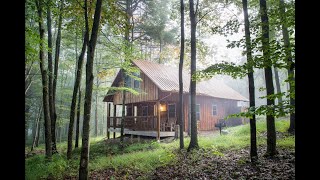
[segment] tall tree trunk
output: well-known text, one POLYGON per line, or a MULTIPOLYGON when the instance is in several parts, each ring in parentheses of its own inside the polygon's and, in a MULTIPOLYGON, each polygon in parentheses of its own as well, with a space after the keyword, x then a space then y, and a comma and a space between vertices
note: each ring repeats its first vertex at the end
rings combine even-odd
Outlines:
MULTIPOLYGON (((279 3, 280 11, 280 16, 282 24, 282 31, 284 42, 285 51, 287 59, 286 58, 288 69, 287 68, 288 72, 289 85, 290 99, 290 104, 291 106, 295 106, 295 99, 293 93, 295 89, 294 82, 295 81, 294 68, 295 67, 294 63, 292 59, 291 50, 290 52, 291 47, 289 39, 289 35, 287 26, 286 25, 286 21, 285 10, 284 1, 282 0, 280 0, 280 5, 279 3)), ((290 113, 290 126, 288 130, 288 132, 294 134, 295 132, 295 112, 291 112, 293 113, 290 113)))
POLYGON ((95 135, 97 138, 98 134, 98 93, 96 90, 95 97, 95 102, 96 100, 95 107, 95 135))
MULTIPOLYGON (((250 28, 249 30, 250 24, 248 14, 247 4, 247 0, 242 0, 243 5, 244 17, 245 28, 246 46, 247 59, 249 71, 248 75, 249 87, 249 95, 250 107, 255 107, 255 89, 253 72, 253 65, 252 50, 251 45, 250 28)), ((254 113, 253 115, 250 119, 250 157, 252 162, 256 161, 258 158, 257 151, 256 130, 256 118, 254 113)))
POLYGON ((48 88, 49 94, 49 107, 51 123, 51 132, 52 150, 52 154, 57 153, 56 145, 55 142, 54 115, 54 110, 53 105, 54 107, 53 94, 53 68, 52 64, 53 60, 52 53, 52 44, 51 17, 51 0, 47 0, 47 20, 48 38, 48 67, 49 73, 48 71, 49 80, 48 85, 49 83, 49 90, 48 88))
POLYGON ((180 5, 181 21, 181 25, 180 23, 181 29, 181 42, 180 53, 179 72, 179 106, 178 111, 179 109, 179 113, 178 118, 179 116, 179 121, 180 127, 179 125, 180 131, 180 149, 183 149, 184 147, 184 138, 183 134, 184 130, 184 122, 183 103, 183 80, 182 73, 183 69, 184 53, 184 40, 185 42, 184 33, 184 4, 183 0, 180 0, 180 5))
POLYGON ((35 133, 33 135, 33 140, 31 150, 32 152, 34 148, 36 143, 37 136, 39 136, 39 127, 38 129, 39 125, 39 123, 41 116, 43 107, 44 106, 40 105, 39 112, 35 122, 35 133))
POLYGON ((43 3, 42 0, 37 0, 36 5, 37 5, 39 21, 40 41, 39 61, 41 74, 42 78, 42 84, 43 98, 44 118, 45 138, 45 145, 46 157, 49 161, 52 159, 51 136, 51 124, 50 113, 49 104, 48 85, 47 72, 44 67, 44 46, 43 42, 44 38, 44 28, 42 22, 43 21, 42 12, 43 3))
POLYGON ((189 0, 190 8, 191 34, 191 69, 190 84, 191 104, 191 138, 190 143, 188 149, 189 152, 191 149, 198 148, 197 128, 196 109, 196 81, 191 78, 195 73, 196 71, 196 14, 194 10, 194 4, 193 0, 189 0))
POLYGON ((80 117, 81 101, 81 94, 80 85, 79 87, 78 105, 77 112, 77 116, 76 129, 76 133, 75 148, 79 147, 78 146, 79 136, 79 131, 80 127, 79 129, 80 121, 80 117))
MULTIPOLYGON (((95 135, 97 138, 98 134, 98 86, 99 88, 98 76, 96 79, 96 83, 97 89, 95 93, 95 102, 96 100, 95 105, 95 135)), ((96 61, 96 71, 97 77, 99 72, 98 65, 98 58, 96 61)), ((96 55, 97 57, 97 52, 96 55)))
MULTIPOLYGON (((126 92, 124 89, 122 92, 123 97, 122 95, 123 99, 122 97, 122 109, 121 124, 120 138, 121 146, 122 148, 122 145, 124 137, 124 128, 125 112, 125 106, 126 92)), ((125 73, 123 68, 122 73, 123 84, 124 88, 126 86, 125 83, 125 73)))
POLYGON ((62 18, 63 4, 63 0, 61 0, 59 17, 58 26, 58 31, 56 40, 55 57, 54 69, 53 88, 53 92, 52 107, 53 111, 52 124, 52 135, 53 151, 57 152, 56 143, 56 138, 55 134, 56 130, 56 122, 57 116, 55 103, 56 101, 56 93, 57 81, 58 73, 60 53, 61 35, 62 18))
MULTIPOLYGON (((268 19, 267 10, 266 0, 260 0, 260 9, 262 28, 262 33, 263 37, 262 40, 262 45, 264 60, 265 81, 266 85, 267 95, 272 95, 274 94, 274 90, 272 72, 272 63, 270 57, 269 33, 269 23, 268 19)), ((266 115, 267 121, 267 151, 265 155, 268 156, 272 157, 277 153, 276 150, 276 138, 275 123, 275 119, 273 115, 267 115, 269 114, 266 115)), ((269 99, 268 97, 267 101, 267 105, 271 108, 274 104, 274 99, 269 99)))
MULTIPOLYGON (((67 155, 67 159, 71 159, 72 151, 72 146, 73 132, 75 115, 76 103, 77 93, 79 89, 81 81, 82 71, 83 64, 84 58, 85 53, 89 39, 89 33, 87 29, 85 31, 84 39, 80 55, 78 60, 78 64, 76 78, 74 86, 72 99, 70 113, 70 119, 68 135, 68 144, 67 155)), ((88 23, 87 16, 85 14, 86 24, 88 23)))
POLYGON ((25 145, 26 145, 28 138, 28 129, 29 127, 28 122, 30 118, 30 114, 29 116, 30 110, 30 106, 27 102, 26 104, 26 108, 25 111, 26 115, 25 122, 25 145))
MULTIPOLYGON (((125 60, 123 61, 127 61, 128 60, 128 56, 129 44, 130 43, 129 38, 130 26, 129 28, 130 22, 130 18, 131 14, 130 10, 131 12, 130 6, 132 2, 131 0, 126 0, 126 9, 127 19, 127 23, 125 27, 125 45, 126 49, 125 56, 125 60)), ((124 128, 125 110, 126 92, 124 89, 122 92, 123 96, 122 101, 122 113, 121 124, 120 139, 121 144, 123 141, 124 132, 124 128)), ((122 69, 122 78, 123 86, 126 86, 125 81, 125 71, 126 70, 122 69)))
MULTIPOLYGON (((275 80, 277 93, 277 94, 281 93, 280 79, 279 78, 278 70, 275 66, 274 69, 275 80)), ((282 96, 279 96, 278 99, 278 105, 280 105, 280 110, 283 111, 282 104, 282 96)))
MULTIPOLYGON (((102 0, 97 0, 96 3, 96 8, 95 10, 91 36, 88 46, 87 58, 86 71, 86 89, 85 93, 84 112, 82 140, 82 145, 80 161, 79 174, 79 178, 80 180, 84 180, 88 179, 88 174, 89 152, 89 145, 90 121, 90 117, 92 100, 92 96, 93 78, 94 80, 93 73, 93 67, 94 55, 97 39, 100 21, 101 13, 102 0)), ((86 21, 86 30, 87 32, 89 28, 88 25, 88 21, 86 21)), ((87 1, 85 1, 85 8, 87 12, 87 1)), ((85 13, 86 15, 87 17, 87 13, 85 13)))
POLYGON ((43 114, 43 106, 42 109, 42 113, 40 115, 38 123, 38 128, 37 132, 38 132, 36 137, 35 140, 35 147, 38 147, 39 145, 39 141, 41 133, 40 131, 41 129, 41 121, 43 114))
POLYGON ((100 122, 102 122, 100 130, 101 131, 101 135, 104 135, 104 124, 108 124, 105 122, 105 103, 103 103, 103 108, 102 117, 102 121, 100 122))

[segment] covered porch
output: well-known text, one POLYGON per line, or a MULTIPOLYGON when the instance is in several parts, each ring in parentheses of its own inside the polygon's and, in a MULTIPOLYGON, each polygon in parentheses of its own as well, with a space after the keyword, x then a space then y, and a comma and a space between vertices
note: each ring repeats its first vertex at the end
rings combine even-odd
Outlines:
MULTIPOLYGON (((128 134, 132 135, 143 136, 156 137, 159 141, 160 137, 171 137, 175 136, 175 128, 177 120, 176 113, 176 107, 175 103, 161 102, 145 102, 126 104, 125 109, 125 116, 123 122, 124 130, 124 134, 128 134)), ((116 105, 108 102, 107 126, 107 134, 108 140, 110 137, 110 133, 114 133, 114 138, 116 133, 120 133, 121 129, 121 124, 122 116, 119 116, 119 113, 117 113, 117 107, 120 107, 122 112, 122 105, 116 105), (111 107, 113 104, 113 112, 111 116, 111 107)))

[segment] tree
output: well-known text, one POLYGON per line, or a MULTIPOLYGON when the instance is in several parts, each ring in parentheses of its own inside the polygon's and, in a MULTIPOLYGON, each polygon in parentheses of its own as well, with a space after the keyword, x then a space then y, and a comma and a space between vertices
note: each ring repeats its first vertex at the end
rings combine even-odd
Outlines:
POLYGON ((47 72, 44 66, 44 28, 42 23, 43 19, 42 12, 43 3, 42 0, 37 0, 36 3, 37 9, 38 11, 39 25, 40 41, 39 46, 40 44, 39 59, 40 69, 42 80, 43 102, 44 114, 44 118, 45 138, 45 144, 46 158, 49 160, 53 159, 52 158, 51 137, 51 122, 50 115, 49 102, 48 87, 48 83, 47 72))
POLYGON ((180 0, 180 4, 181 20, 181 42, 180 53, 179 72, 179 106, 178 111, 179 109, 179 116, 178 114, 179 119, 180 129, 180 149, 183 149, 184 147, 184 138, 183 134, 184 130, 184 125, 183 100, 183 79, 182 74, 183 68, 184 50, 184 10, 184 4, 183 0, 180 0))
MULTIPOLYGON (((284 43, 286 58, 287 67, 289 83, 290 104, 291 106, 295 106, 294 91, 294 83, 295 79, 294 74, 294 63, 292 59, 291 48, 289 37, 289 34, 286 21, 285 9, 285 5, 283 0, 279 0, 280 17, 281 21, 283 38, 284 39, 284 43)), ((290 125, 288 131, 290 133, 294 134, 295 132, 295 114, 296 113, 292 112, 290 114, 290 125)))
POLYGON ((39 123, 40 121, 43 108, 42 107, 44 106, 40 105, 39 112, 37 118, 35 119, 34 126, 34 130, 35 132, 33 134, 33 138, 31 150, 32 152, 36 144, 36 140, 38 139, 39 133, 39 128, 40 124, 39 123))
POLYGON ((196 80, 191 77, 196 73, 196 13, 198 13, 194 11, 194 4, 193 0, 189 0, 191 27, 190 25, 191 31, 191 67, 190 86, 191 106, 191 138, 190 143, 188 149, 189 152, 191 149, 198 148, 197 130, 196 109, 196 80))
MULTIPOLYGON (((275 70, 273 71, 274 73, 276 86, 277 94, 280 94, 281 93, 280 80, 278 70, 278 68, 274 67, 273 69, 275 70)), ((279 96, 278 99, 278 105, 281 107, 283 103, 282 96, 279 96)))
POLYGON ((51 123, 51 129, 52 147, 52 154, 57 153, 55 138, 54 119, 54 110, 53 105, 54 107, 53 94, 53 68, 52 64, 53 60, 52 53, 52 40, 51 13, 51 0, 47 0, 47 5, 46 3, 47 11, 47 22, 48 40, 48 67, 49 73, 48 71, 49 80, 48 85, 49 83, 49 90, 48 88, 49 94, 49 107, 51 123))
MULTIPOLYGON (((88 179, 88 174, 89 152, 89 145, 90 121, 90 117, 92 100, 93 74, 93 65, 95 48, 96 46, 99 27, 101 15, 102 0, 97 0, 95 10, 93 23, 92 27, 91 36, 88 45, 87 57, 86 70, 86 87, 85 91, 84 110, 83 122, 82 145, 79 172, 79 180, 88 179)), ((86 20, 87 18, 87 1, 85 0, 85 12, 86 20)), ((89 25, 87 20, 86 21, 86 31, 89 32, 89 25)))
MULTIPOLYGON (((245 29, 246 45, 246 49, 248 66, 248 70, 249 94, 250 107, 255 107, 255 90, 253 72, 253 63, 251 45, 250 28, 249 30, 250 24, 248 14, 247 4, 247 0, 242 0, 243 5, 244 19, 245 29)), ((254 113, 250 119, 250 153, 251 161, 255 161, 258 157, 257 152, 256 133, 256 118, 254 113)))
POLYGON ((79 147, 78 146, 79 139, 79 135, 80 125, 79 127, 80 123, 80 115, 81 99, 81 92, 80 87, 79 85, 79 88, 78 92, 79 90, 78 101, 77 115, 76 130, 76 135, 75 144, 75 148, 79 147))
MULTIPOLYGON (((274 90, 272 72, 272 63, 270 58, 269 31, 269 26, 267 10, 266 0, 260 0, 260 15, 261 19, 262 35, 262 47, 264 62, 265 81, 266 85, 267 97, 268 95, 272 95, 274 94, 274 90)), ((266 115, 267 123, 267 151, 265 155, 268 156, 272 157, 277 153, 276 150, 276 139, 275 122, 275 118, 273 113, 269 113, 266 115)), ((274 99, 272 98, 267 98, 267 107, 268 105, 271 109, 272 112, 272 106, 274 106, 274 99)))
POLYGON ((56 143, 56 138, 55 134, 56 130, 56 124, 57 116, 55 103, 56 101, 56 92, 58 73, 59 63, 60 53, 61 35, 62 18, 64 2, 65 1, 61 0, 60 3, 60 7, 58 25, 58 31, 56 41, 55 55, 54 70, 53 80, 52 99, 52 109, 53 113, 52 118, 52 123, 51 127, 52 135, 52 139, 53 147, 52 147, 54 152, 57 152, 56 143))
MULTIPOLYGON (((77 92, 79 91, 80 83, 81 83, 82 71, 83 64, 85 53, 89 39, 89 34, 88 29, 86 29, 84 34, 84 38, 82 48, 78 59, 76 76, 75 79, 72 98, 70 112, 70 120, 68 134, 68 143, 67 158, 70 159, 71 159, 72 151, 72 146, 73 132, 75 115, 77 92)), ((88 21, 87 8, 86 10, 85 8, 85 21, 87 27, 88 21)))

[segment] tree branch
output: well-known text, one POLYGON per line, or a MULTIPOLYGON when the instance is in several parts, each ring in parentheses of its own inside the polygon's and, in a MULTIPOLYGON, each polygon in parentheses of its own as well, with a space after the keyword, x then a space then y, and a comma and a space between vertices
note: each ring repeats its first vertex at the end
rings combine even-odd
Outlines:
POLYGON ((213 11, 214 10, 209 10, 211 11, 207 11, 204 15, 199 18, 199 20, 195 23, 197 24, 207 15, 213 11))

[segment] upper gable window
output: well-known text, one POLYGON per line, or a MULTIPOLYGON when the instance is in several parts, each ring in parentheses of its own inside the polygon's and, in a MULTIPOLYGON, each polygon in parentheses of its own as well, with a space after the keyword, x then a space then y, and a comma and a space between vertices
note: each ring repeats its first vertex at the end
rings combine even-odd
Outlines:
MULTIPOLYGON (((140 81, 134 79, 133 84, 133 88, 138 89, 140 88, 140 81)), ((140 72, 136 73, 134 73, 134 77, 135 76, 139 78, 140 78, 140 72)))
MULTIPOLYGON (((140 87, 140 81, 133 78, 128 75, 126 75, 125 78, 125 83, 126 87, 137 89, 141 88, 140 87)), ((136 73, 133 73, 134 76, 140 78, 140 72, 136 73)))

